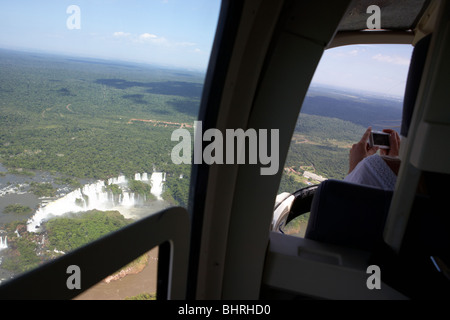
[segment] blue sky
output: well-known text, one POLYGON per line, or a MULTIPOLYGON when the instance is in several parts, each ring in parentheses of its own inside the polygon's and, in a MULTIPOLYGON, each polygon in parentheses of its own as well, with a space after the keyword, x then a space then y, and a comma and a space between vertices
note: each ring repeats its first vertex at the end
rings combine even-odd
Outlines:
MULTIPOLYGON (((23 0, 0 0, 0 48, 27 49, 81 56, 141 62, 206 71, 220 8, 220 0, 23 0), (66 12, 68 7, 74 4, 80 8, 80 29, 69 30, 66 23, 71 15, 66 12)), ((399 96, 403 95, 412 47, 403 45, 360 45, 330 49, 325 53, 313 82, 399 96)))
POLYGON ((207 65, 216 27, 220 6, 220 0, 55 0, 20 0, 10 1, 0 0, 0 48, 29 49, 76 55, 135 61, 204 70, 207 65), (71 15, 66 12, 69 5, 77 5, 80 9, 80 29, 69 30, 66 23, 71 15))
POLYGON ((410 45, 354 45, 334 48, 327 50, 324 54, 313 79, 313 83, 318 83, 359 90, 380 93, 390 96, 403 96, 413 47, 410 45))

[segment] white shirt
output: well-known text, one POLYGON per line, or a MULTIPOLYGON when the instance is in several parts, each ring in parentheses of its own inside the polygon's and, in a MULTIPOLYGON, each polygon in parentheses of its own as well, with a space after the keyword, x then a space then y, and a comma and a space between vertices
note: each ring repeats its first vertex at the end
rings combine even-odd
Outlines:
POLYGON ((355 169, 343 180, 348 182, 371 186, 386 190, 394 190, 396 182, 397 177, 382 158, 382 157, 375 153, 374 155, 367 157, 358 163, 355 169))

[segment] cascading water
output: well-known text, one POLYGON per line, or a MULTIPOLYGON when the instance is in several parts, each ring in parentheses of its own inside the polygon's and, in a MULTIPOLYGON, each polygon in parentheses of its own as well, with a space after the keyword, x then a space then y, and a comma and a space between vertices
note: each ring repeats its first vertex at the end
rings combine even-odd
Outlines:
POLYGON ((0 251, 4 249, 7 249, 8 248, 7 237, 6 235, 3 239, 3 237, 0 237, 0 251))
POLYGON ((151 181, 152 188, 151 189, 151 193, 155 195, 156 196, 158 200, 162 200, 162 196, 164 183, 166 178, 166 174, 164 173, 156 173, 156 172, 152 174, 151 181))
POLYGON ((149 181, 148 176, 148 174, 146 173, 136 173, 135 175, 135 179, 136 181, 140 181, 144 182, 149 181))
MULTIPOLYGON (((102 211, 113 210, 128 209, 143 203, 144 200, 141 195, 132 193, 128 188, 128 179, 124 176, 108 179, 108 185, 117 185, 121 190, 121 194, 114 194, 107 187, 104 181, 98 181, 95 183, 87 185, 68 194, 38 209, 31 219, 27 221, 27 230, 30 232, 36 232, 42 222, 54 217, 62 216, 68 213, 76 213, 89 211, 94 209, 102 211)), ((163 187, 165 180, 165 173, 153 172, 149 180, 147 173, 140 174, 140 173, 135 174, 135 180, 150 183, 152 187, 151 192, 158 200, 162 200, 163 187)))

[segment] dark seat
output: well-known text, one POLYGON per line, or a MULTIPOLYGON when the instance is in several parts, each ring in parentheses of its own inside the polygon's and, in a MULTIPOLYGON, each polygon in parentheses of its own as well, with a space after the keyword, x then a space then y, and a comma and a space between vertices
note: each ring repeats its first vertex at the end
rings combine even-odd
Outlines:
POLYGON ((422 183, 426 192, 416 196, 401 249, 398 253, 393 252, 386 244, 383 239, 383 232, 392 197, 394 192, 335 180, 329 180, 322 182, 316 191, 311 208, 310 218, 306 232, 305 238, 330 244, 343 246, 367 251, 371 253, 371 258, 369 264, 379 265, 383 273, 383 281, 412 299, 450 299, 450 215, 447 209, 448 186, 446 182, 450 176, 425 172, 422 183))
POLYGON ((370 264, 377 264, 383 271, 383 281, 402 292, 412 299, 450 299, 450 217, 447 201, 449 187, 446 182, 450 176, 440 173, 422 172, 422 182, 423 193, 416 196, 410 215, 401 246, 399 251, 395 252, 383 242, 374 250, 370 264))
POLYGON ((312 203, 310 217, 305 236, 308 239, 365 250, 372 250, 376 244, 382 241, 382 235, 393 192, 371 187, 335 180, 328 180, 321 183, 316 192, 312 203))

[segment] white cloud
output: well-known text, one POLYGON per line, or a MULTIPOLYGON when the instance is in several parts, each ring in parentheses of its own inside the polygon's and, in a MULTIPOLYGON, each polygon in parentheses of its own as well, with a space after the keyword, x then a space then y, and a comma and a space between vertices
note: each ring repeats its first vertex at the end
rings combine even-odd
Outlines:
POLYGON ((138 36, 138 41, 142 43, 149 43, 159 45, 168 45, 169 43, 167 39, 163 37, 158 36, 154 34, 148 33, 144 33, 138 36))
POLYGON ((349 50, 349 48, 343 47, 332 49, 327 53, 328 55, 333 57, 340 58, 355 57, 360 55, 361 54, 366 52, 366 48, 360 46, 358 47, 354 47, 349 50))
POLYGON ((388 55, 378 54, 374 56, 371 58, 377 61, 385 63, 389 63, 399 65, 407 66, 410 64, 410 60, 406 58, 399 56, 394 56, 388 55))
POLYGON ((130 33, 122 32, 114 32, 113 35, 115 37, 129 37, 131 34, 130 33))
POLYGON ((159 37, 153 34, 148 33, 144 33, 139 36, 139 39, 144 40, 150 40, 158 38, 159 37))
POLYGON ((113 34, 114 38, 121 39, 129 39, 127 40, 139 44, 148 44, 159 45, 169 47, 182 47, 186 48, 195 47, 197 43, 186 41, 178 42, 174 42, 170 41, 163 36, 159 36, 155 34, 149 33, 148 32, 140 34, 133 34, 126 32, 119 31, 121 32, 114 32, 113 34))

